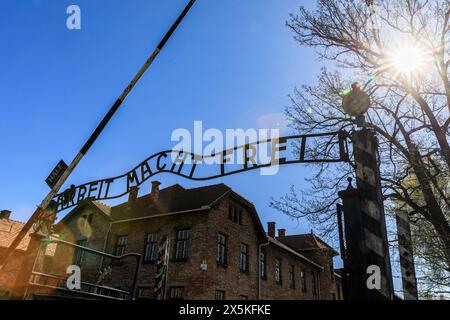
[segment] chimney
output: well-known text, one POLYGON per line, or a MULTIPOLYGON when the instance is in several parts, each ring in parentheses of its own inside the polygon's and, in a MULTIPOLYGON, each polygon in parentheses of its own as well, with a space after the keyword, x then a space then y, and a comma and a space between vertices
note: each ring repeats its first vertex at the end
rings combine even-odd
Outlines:
POLYGON ((274 238, 275 238, 275 231, 276 223, 274 222, 268 222, 268 236, 274 238))
POLYGON ((9 220, 10 219, 11 211, 7 210, 1 210, 0 213, 0 219, 5 219, 9 220))
POLYGON ((130 187, 129 195, 128 199, 128 203, 131 204, 133 204, 136 200, 138 196, 138 194, 139 188, 136 186, 132 186, 134 187, 130 187))
POLYGON ((158 181, 153 181, 152 183, 151 196, 154 201, 157 201, 159 198, 159 186, 162 184, 158 181))
POLYGON ((278 237, 285 237, 285 235, 286 229, 278 229, 278 237))

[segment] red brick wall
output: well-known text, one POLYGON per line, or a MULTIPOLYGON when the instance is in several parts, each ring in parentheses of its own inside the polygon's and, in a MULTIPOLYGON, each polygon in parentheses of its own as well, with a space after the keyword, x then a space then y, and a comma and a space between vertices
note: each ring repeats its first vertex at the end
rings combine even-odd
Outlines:
MULTIPOLYGON (((169 263, 166 295, 168 299, 170 287, 184 287, 184 299, 214 299, 216 290, 225 291, 225 299, 239 299, 240 295, 253 299, 258 299, 258 245, 266 240, 262 237, 248 208, 230 196, 224 199, 211 210, 164 216, 112 224, 106 250, 109 254, 113 252, 118 236, 128 235, 126 253, 134 252, 144 254, 146 234, 158 232, 158 240, 169 236, 171 258, 169 263), (189 256, 187 260, 182 262, 174 260, 177 232, 181 229, 190 229, 189 256), (221 265, 216 262, 218 232, 227 236, 227 265, 221 265), (243 274, 239 269, 240 246, 242 242, 248 246, 249 271, 243 274), (230 202, 243 208, 242 225, 228 219, 228 210, 230 202), (202 271, 200 266, 204 260, 207 264, 207 271, 202 271)), ((266 278, 260 281, 262 299, 317 299, 318 295, 313 295, 313 273, 320 272, 320 290, 322 299, 331 299, 337 284, 331 280, 329 265, 330 256, 323 252, 318 252, 309 255, 326 267, 323 271, 290 252, 274 244, 264 248, 266 255, 266 278), (276 258, 281 259, 282 285, 275 283, 275 269, 274 264, 276 258), (289 288, 289 265, 294 265, 295 279, 295 288, 289 288), (306 291, 302 287, 300 274, 302 270, 306 276, 306 291)), ((133 258, 126 258, 121 265, 112 265, 112 274, 103 284, 130 291, 137 264, 133 258)), ((89 238, 88 246, 101 251, 109 228, 109 223, 102 215, 95 215, 92 224, 92 232, 89 238)), ((142 263, 139 275, 139 287, 148 289, 149 298, 153 298, 156 267, 154 263, 142 263)), ((84 212, 80 212, 72 220, 68 220, 64 229, 61 233, 67 241, 73 242, 85 238, 87 232, 80 229, 77 217, 81 217, 84 212)), ((75 252, 61 248, 56 253, 61 257, 66 256, 60 262, 67 266, 75 252)), ((99 263, 92 263, 91 267, 95 270, 99 263)), ((106 258, 105 265, 109 265, 110 261, 106 258)))
MULTIPOLYGON (((143 253, 147 233, 158 232, 159 239, 168 235, 171 240, 171 257, 175 252, 177 229, 190 229, 190 251, 188 260, 183 262, 170 261, 167 288, 168 295, 170 287, 185 287, 185 299, 214 299, 216 290, 226 291, 225 299, 238 299, 242 294, 252 299, 257 299, 257 247, 258 241, 257 232, 250 214, 247 210, 243 210, 242 221, 241 225, 228 219, 228 201, 225 200, 209 212, 201 212, 162 217, 117 224, 112 227, 112 236, 108 246, 108 251, 112 252, 118 235, 128 235, 127 252, 134 252, 143 253), (227 236, 227 266, 217 264, 216 258, 217 252, 217 237, 219 232, 227 236), (249 273, 241 273, 239 267, 240 243, 248 244, 249 273), (204 260, 207 264, 207 271, 202 271, 199 267, 204 260)), ((139 279, 139 286, 149 288, 153 293, 155 272, 155 264, 142 264, 139 279)), ((113 268, 113 277, 112 284, 125 283, 129 285, 134 270, 125 265, 113 268)))
MULTIPOLYGON (((57 232, 62 240, 75 244, 80 240, 87 240, 87 247, 99 251, 104 251, 105 240, 109 229, 109 220, 97 210, 85 205, 78 212, 63 223, 58 225, 57 232), (93 214, 91 224, 85 224, 82 217, 87 214, 93 214)), ((50 269, 46 266, 50 273, 59 276, 66 276, 67 267, 75 262, 76 249, 72 247, 62 244, 58 244, 53 261, 52 260, 50 269)), ((82 281, 85 282, 95 282, 97 271, 101 261, 101 256, 94 254, 85 252, 81 265, 80 264, 82 281)))
MULTIPOLYGON (((128 243, 126 249, 126 253, 134 252, 144 254, 146 234, 158 232, 158 241, 167 236, 170 240, 171 254, 171 258, 169 264, 169 277, 170 281, 179 284, 180 278, 184 277, 183 284, 189 283, 192 279, 196 269, 195 266, 199 266, 198 250, 201 249, 197 244, 202 239, 198 239, 206 232, 202 222, 208 214, 200 211, 197 215, 189 214, 177 216, 171 216, 141 220, 117 224, 113 224, 107 250, 109 253, 113 253, 117 238, 119 236, 128 235, 128 243), (176 240, 176 229, 191 229, 190 240, 189 259, 185 262, 177 262, 173 261, 174 248, 176 240)), ((110 282, 112 285, 127 289, 131 287, 132 281, 136 266, 132 259, 128 258, 119 266, 113 266, 112 276, 110 282)), ((139 276, 139 287, 149 287, 153 293, 155 270, 156 267, 154 263, 142 263, 139 276)))
POLYGON ((333 293, 337 300, 336 281, 336 277, 334 276, 334 272, 333 265, 332 261, 334 253, 329 249, 320 249, 316 250, 310 250, 302 252, 301 253, 310 259, 316 262, 325 268, 320 275, 320 293, 321 299, 326 300, 333 300, 333 293))
MULTIPOLYGON (((0 291, 3 293, 9 293, 13 288, 21 266, 23 259, 24 251, 15 251, 12 256, 8 260, 6 265, 0 274, 0 291)), ((0 247, 0 257, 1 259, 6 252, 6 248, 0 247)))
POLYGON ((306 262, 294 254, 287 251, 272 243, 267 247, 263 247, 266 254, 266 269, 267 279, 262 280, 262 299, 271 300, 284 300, 297 299, 301 300, 318 299, 318 296, 313 295, 313 273, 318 273, 320 269, 306 262), (281 284, 277 284, 275 280, 275 259, 279 259, 281 262, 281 284), (290 266, 294 265, 294 271, 295 287, 290 289, 290 266), (303 271, 305 275, 306 288, 303 287, 301 281, 301 272, 303 271))
POLYGON ((209 256, 208 264, 210 267, 208 274, 209 281, 211 284, 207 290, 208 292, 207 297, 213 300, 216 290, 225 291, 225 299, 239 299, 240 296, 245 296, 251 299, 257 299, 258 258, 258 243, 261 241, 258 236, 256 227, 248 209, 241 205, 233 199, 228 198, 221 201, 219 206, 210 213, 209 224, 209 237, 207 245, 209 256), (217 241, 218 233, 224 234, 227 238, 227 262, 226 266, 218 265, 216 261, 217 254, 217 241), (243 274, 240 270, 240 248, 242 242, 248 246, 248 272, 243 274), (233 205, 243 209, 242 216, 242 224, 231 221, 228 217, 228 212, 230 201, 233 205))

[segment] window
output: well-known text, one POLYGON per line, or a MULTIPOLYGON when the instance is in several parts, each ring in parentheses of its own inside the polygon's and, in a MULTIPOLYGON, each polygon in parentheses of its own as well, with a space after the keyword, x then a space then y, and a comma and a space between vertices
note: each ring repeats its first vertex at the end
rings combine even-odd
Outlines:
POLYGON ((243 272, 248 272, 248 246, 245 244, 241 243, 240 250, 240 271, 243 272))
POLYGON ((152 262, 156 260, 157 252, 157 242, 158 234, 156 233, 151 233, 146 235, 146 240, 144 256, 144 262, 152 262))
POLYGON ((241 225, 242 225, 242 221, 243 209, 239 208, 234 205, 230 204, 228 214, 229 221, 230 220, 241 225))
MULTIPOLYGON (((84 260, 85 252, 84 250, 80 248, 76 248, 75 252, 74 263, 76 265, 80 266, 84 260)), ((85 239, 83 240, 79 240, 75 243, 80 246, 85 247, 87 246, 87 240, 85 239)))
POLYGON ((313 290, 313 294, 314 296, 318 296, 319 284, 319 277, 318 273, 314 272, 312 274, 313 290))
POLYGON ((216 289, 215 296, 215 300, 225 300, 225 291, 217 290, 216 289))
POLYGON ((140 287, 142 288, 138 288, 138 294, 137 296, 138 300, 146 300, 151 299, 152 294, 153 290, 152 292, 151 288, 145 287, 140 287))
POLYGON ((248 300, 248 296, 242 295, 240 295, 239 300, 248 300))
POLYGON ((127 245, 128 237, 126 236, 120 236, 117 238, 116 245, 114 250, 114 254, 117 256, 120 256, 124 254, 127 245))
POLYGON ((281 260, 279 259, 275 259, 275 280, 277 284, 281 284, 281 260))
POLYGON ((295 289, 295 267, 294 265, 290 265, 289 272, 289 288, 294 289, 295 289))
POLYGON ((222 234, 219 233, 218 235, 217 246, 217 262, 220 264, 226 264, 226 236, 222 234))
POLYGON ((190 234, 190 230, 179 230, 177 236, 176 253, 175 258, 178 260, 182 260, 187 259, 188 255, 188 245, 190 234))
POLYGON ((82 216, 83 222, 82 226, 85 227, 86 227, 92 224, 93 216, 92 212, 91 214, 86 214, 82 216))
POLYGON ((304 271, 302 271, 300 272, 300 276, 302 291, 305 292, 307 291, 306 280, 306 275, 304 271))
POLYGON ((266 264, 265 260, 266 260, 264 251, 263 253, 262 251, 260 254, 260 276, 262 279, 266 279, 266 264))
POLYGON ((332 281, 334 281, 335 280, 334 275, 334 270, 333 261, 334 260, 330 259, 330 276, 332 281))
POLYGON ((230 205, 229 206, 228 216, 229 220, 233 221, 234 217, 234 206, 230 205))
POLYGON ((183 300, 184 298, 184 287, 171 287, 170 290, 170 299, 173 300, 183 300))

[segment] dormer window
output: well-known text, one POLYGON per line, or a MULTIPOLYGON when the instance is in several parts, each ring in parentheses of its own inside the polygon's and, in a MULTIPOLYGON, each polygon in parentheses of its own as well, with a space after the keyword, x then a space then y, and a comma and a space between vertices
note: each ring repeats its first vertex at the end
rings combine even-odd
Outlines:
POLYGON ((237 224, 242 225, 242 221, 243 209, 233 204, 230 204, 229 207, 228 216, 229 220, 233 221, 235 223, 239 223, 237 224))
POLYGON ((91 212, 90 214, 86 214, 82 216, 83 222, 83 227, 86 227, 91 225, 92 223, 93 218, 93 214, 91 212))

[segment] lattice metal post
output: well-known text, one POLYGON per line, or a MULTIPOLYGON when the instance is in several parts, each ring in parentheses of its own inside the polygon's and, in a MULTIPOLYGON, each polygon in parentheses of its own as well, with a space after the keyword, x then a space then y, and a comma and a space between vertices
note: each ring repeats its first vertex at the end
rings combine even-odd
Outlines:
POLYGON ((403 210, 398 210, 396 213, 396 217, 398 241, 401 270, 404 300, 418 300, 418 294, 417 283, 414 260, 413 255, 411 234, 409 217, 407 211, 403 210))

